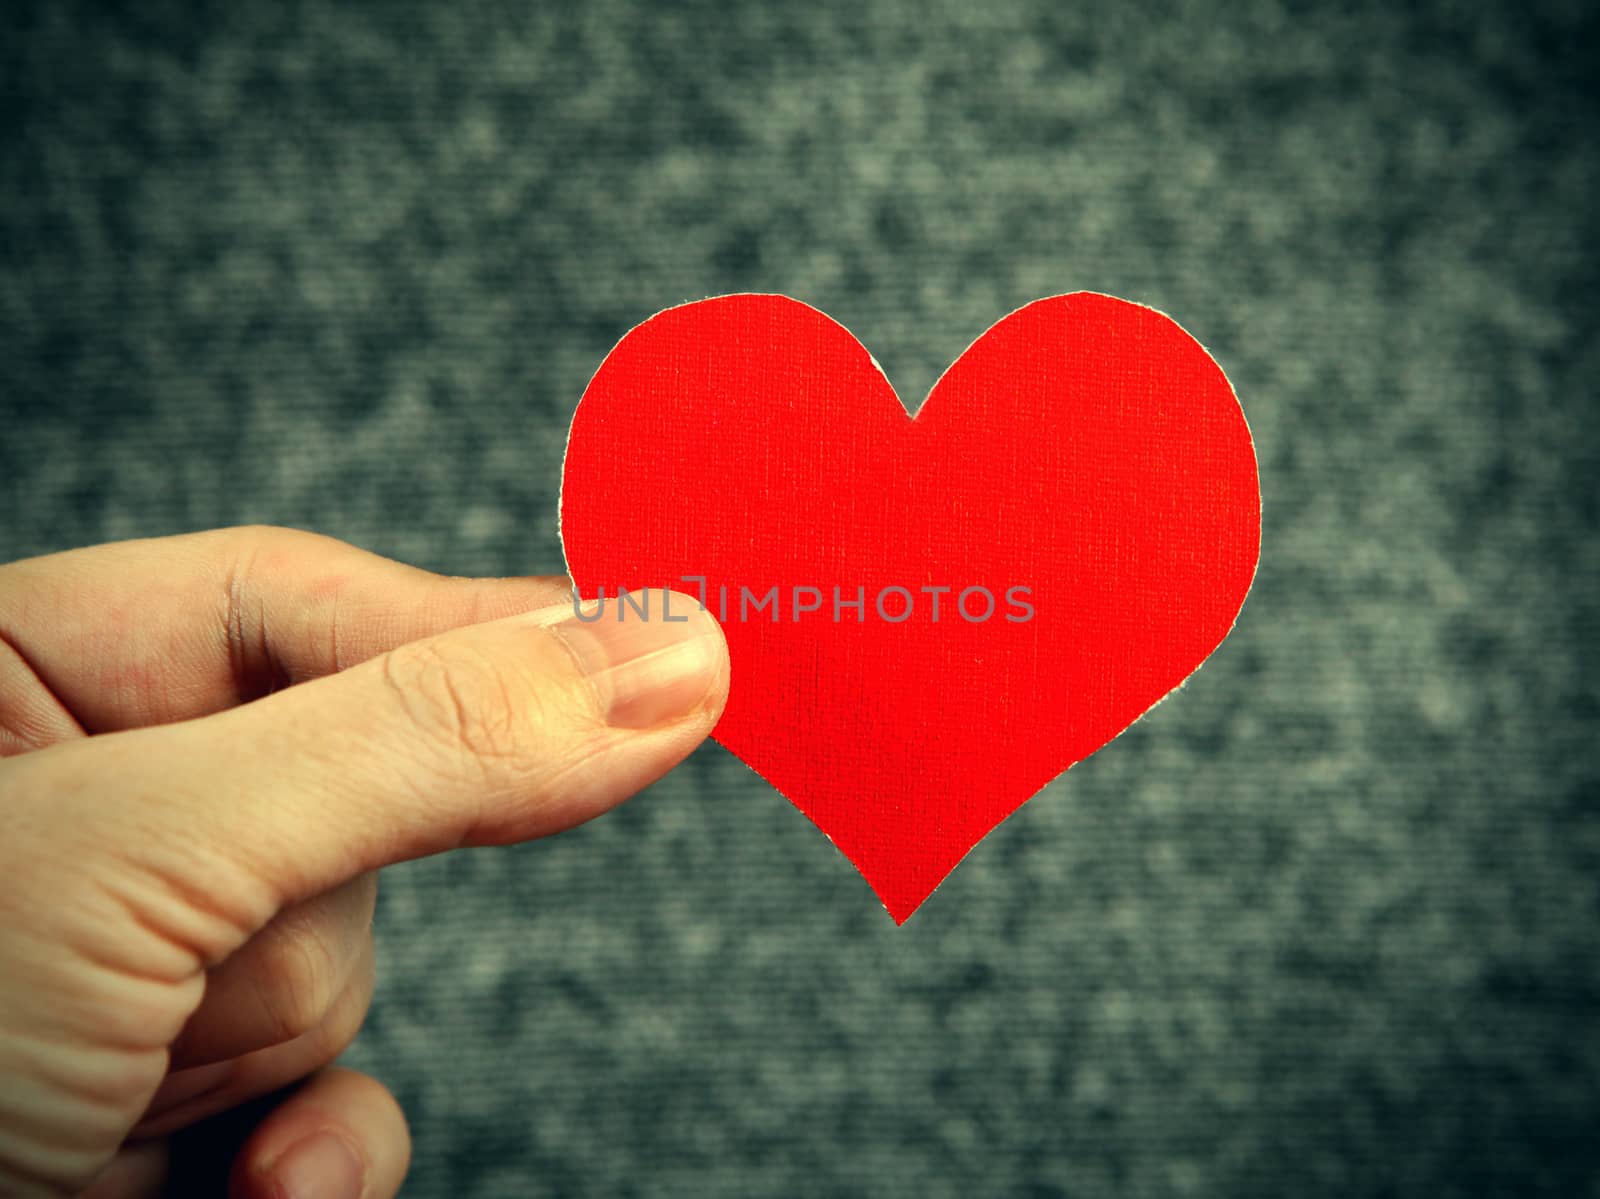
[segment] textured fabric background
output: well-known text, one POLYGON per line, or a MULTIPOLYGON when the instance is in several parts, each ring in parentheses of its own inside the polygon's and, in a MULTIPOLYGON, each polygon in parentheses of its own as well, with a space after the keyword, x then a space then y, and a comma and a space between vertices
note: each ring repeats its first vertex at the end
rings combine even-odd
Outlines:
POLYGON ((1230 372, 1258 441, 1265 508, 1262 570, 1235 633, 1183 693, 1041 795, 980 846, 907 926, 897 930, 847 863, 797 812, 716 746, 616 813, 550 842, 418 863, 389 872, 378 920, 384 976, 368 1027, 349 1058, 392 1083, 415 1124, 415 1196, 1403 1196, 1600 1194, 1600 756, 1596 749, 1600 514, 1594 410, 1597 344, 1595 8, 1583 2, 1312 7, 1269 0, 1181 4, 855 3, 355 6, 7 3, 0 29, 0 557, 254 520, 308 527, 447 573, 558 573, 557 474, 569 412, 604 353, 631 325, 667 305, 735 289, 783 291, 824 309, 862 338, 912 404, 973 336, 1027 299, 1092 287, 1172 312, 1230 372))

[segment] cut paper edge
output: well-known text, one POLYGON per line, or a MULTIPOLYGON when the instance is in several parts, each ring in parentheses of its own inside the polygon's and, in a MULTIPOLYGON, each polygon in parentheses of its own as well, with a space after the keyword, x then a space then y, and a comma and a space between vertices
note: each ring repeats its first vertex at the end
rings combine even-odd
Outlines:
POLYGON ((908 408, 890 376, 864 342, 838 320, 814 305, 778 292, 739 292, 719 294, 666 307, 630 327, 610 348, 590 376, 573 407, 563 448, 557 500, 557 531, 566 575, 575 597, 582 599, 571 565, 563 523, 566 495, 566 473, 573 432, 583 400, 613 354, 632 336, 662 316, 712 301, 744 298, 781 300, 809 310, 850 337, 865 353, 910 423, 916 423, 945 378, 967 355, 999 327, 1035 307, 1090 296, 1140 308, 1165 320, 1196 345, 1217 369, 1237 410, 1249 448, 1254 477, 1257 514, 1256 550, 1248 581, 1225 631, 1187 674, 1114 733, 1031 791, 1028 796, 998 818, 909 906, 897 911, 862 864, 848 852, 797 801, 752 764, 720 742, 714 727, 709 738, 759 779, 820 832, 868 886, 897 927, 903 927, 991 834, 1079 765, 1104 750, 1187 685, 1233 634, 1259 576, 1265 525, 1265 502, 1261 486, 1261 467, 1254 432, 1234 384, 1217 356, 1179 321, 1155 306, 1090 289, 1035 298, 994 320, 947 363, 914 411, 908 408))

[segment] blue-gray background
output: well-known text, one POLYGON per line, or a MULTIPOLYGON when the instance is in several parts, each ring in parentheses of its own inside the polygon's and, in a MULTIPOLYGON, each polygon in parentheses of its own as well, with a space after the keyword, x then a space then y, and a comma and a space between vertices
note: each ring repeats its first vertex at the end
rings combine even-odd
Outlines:
POLYGON ((1033 297, 1088 287, 1167 310, 1211 349, 1235 382, 1257 439, 1265 504, 1263 567, 1235 634, 1181 694, 1036 799, 981 845, 907 926, 897 930, 843 858, 788 805, 715 745, 634 804, 547 844, 462 854, 389 871, 379 917, 383 977, 369 1026, 349 1058, 393 1085, 416 1129, 415 1196, 1600 1195, 1600 759, 1595 748, 1600 589, 1594 398, 1597 344, 1595 9, 1589 3, 1287 4, 853 3, 390 5, 6 4, 0 33, 0 559, 119 538, 255 521, 305 526, 450 574, 559 573, 556 495, 565 425, 591 371, 627 328, 662 307, 729 290, 781 290, 825 309, 865 341, 911 404, 987 324, 1033 297))

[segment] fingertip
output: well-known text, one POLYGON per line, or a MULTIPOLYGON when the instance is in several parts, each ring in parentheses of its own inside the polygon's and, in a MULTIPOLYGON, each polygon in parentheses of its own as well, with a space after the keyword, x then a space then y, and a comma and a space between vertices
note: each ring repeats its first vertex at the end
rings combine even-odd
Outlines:
POLYGON ((386 1199, 397 1194, 410 1162, 411 1140, 404 1114, 394 1098, 379 1081, 354 1071, 332 1067, 316 1075, 269 1114, 249 1138, 235 1161, 229 1184, 230 1199, 386 1199))

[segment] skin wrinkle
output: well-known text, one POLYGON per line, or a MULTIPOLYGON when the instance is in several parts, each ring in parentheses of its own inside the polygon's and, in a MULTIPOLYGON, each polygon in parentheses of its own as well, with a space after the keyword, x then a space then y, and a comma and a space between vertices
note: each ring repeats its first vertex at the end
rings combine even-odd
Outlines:
MULTIPOLYGON (((116 905, 126 919, 175 952, 185 961, 198 961, 196 950, 188 941, 175 935, 147 912, 138 902, 121 893, 119 889, 108 882, 109 874, 93 876, 90 880, 96 891, 116 905)), ((115 960, 101 950, 74 945, 80 956, 101 968, 115 973, 118 977, 167 986, 183 984, 202 972, 202 968, 189 968, 167 975, 148 969, 140 970, 115 960)))
MULTIPOLYGON (((217 965, 268 923, 272 915, 284 906, 272 887, 260 883, 261 893, 253 903, 246 893, 252 888, 240 884, 239 879, 254 879, 241 860, 232 863, 234 879, 227 892, 241 898, 237 911, 229 911, 217 904, 211 890, 181 877, 181 871, 166 871, 121 850, 121 878, 134 877, 146 880, 168 893, 181 910, 217 924, 220 933, 206 943, 191 941, 175 930, 166 930, 169 941, 193 956, 199 967, 208 969, 217 965)), ((210 858, 196 873, 208 873, 219 864, 210 858)), ((130 913, 139 911, 135 900, 128 899, 130 913)))
POLYGON ((17 1138, 9 1138, 11 1147, 8 1152, 7 1139, 0 1139, 0 1177, 17 1178, 43 1188, 50 1194, 59 1194, 64 1189, 70 1194, 72 1181, 82 1172, 84 1159, 88 1156, 83 1149, 76 1147, 65 1147, 25 1157, 20 1154, 40 1148, 38 1140, 21 1141, 17 1138))
POLYGON ((237 702, 250 702, 289 685, 293 681, 273 652, 267 624, 265 598, 253 583, 259 563, 262 538, 253 527, 239 532, 240 547, 229 557, 223 580, 225 612, 224 626, 233 691, 237 702), (246 615, 253 610, 254 620, 246 615))
POLYGON ((263 934, 271 938, 267 959, 270 984, 258 989, 258 997, 276 1044, 290 1041, 314 1029, 348 984, 355 965, 355 956, 341 954, 319 934, 316 924, 302 917, 279 927, 269 924, 263 934))
MULTIPOLYGON (((23 645, 22 640, 0 615, 0 642, 21 664, 27 676, 57 714, 65 719, 68 727, 64 736, 82 737, 88 734, 77 716, 61 701, 54 688, 49 685, 43 673, 23 645)), ((25 585, 28 572, 0 566, 0 586, 8 579, 21 577, 17 592, 25 596, 29 593, 25 585)), ((18 734, 24 750, 40 747, 18 734)), ((0 757, 12 755, 0 753, 0 757)))
MULTIPOLYGON (((53 1089, 100 1111, 117 1117, 125 1105, 125 1099, 102 1077, 90 1079, 84 1077, 85 1071, 73 1069, 73 1064, 57 1065, 60 1057, 77 1058, 76 1045, 59 1045, 65 1054, 34 1053, 26 1066, 31 1076, 53 1089)), ((101 1055, 122 1055, 132 1059, 122 1075, 123 1080, 134 1080, 146 1076, 158 1079, 165 1073, 165 1047, 103 1045, 101 1055), (160 1059, 145 1063, 140 1059, 160 1059)), ((141 1095, 151 1088, 138 1083, 130 1089, 141 1095)))
MULTIPOLYGON (((58 739, 87 736, 82 725, 45 683, 39 672, 22 648, 18 639, 0 625, 0 649, 10 654, 21 667, 25 676, 22 682, 24 702, 42 697, 48 710, 67 725, 58 739)), ((20 743, 19 753, 42 747, 50 742, 31 737, 20 727, 14 727, 0 718, 0 733, 8 734, 20 743)), ((0 757, 13 756, 5 752, 0 752, 0 757)), ((49 731, 41 727, 41 735, 49 731)))
MULTIPOLYGON (((182 1020, 154 1029, 148 1019, 127 1016, 131 1009, 158 1010, 171 1004, 195 1007, 203 998, 203 979, 198 974, 177 983, 133 970, 121 970, 114 964, 102 964, 101 954, 82 952, 51 980, 51 989, 75 989, 79 997, 94 1004, 115 994, 118 1020, 101 1020, 94 1029, 97 1047, 119 1053, 166 1053, 166 1045, 182 1025, 182 1020), (185 994, 195 992, 191 1000, 185 994)), ((36 1022, 54 1029, 55 1036, 77 1036, 74 1029, 81 1031, 89 1008, 82 1003, 70 1008, 48 995, 44 1001, 55 1005, 47 1017, 36 1022)))
POLYGON ((455 677, 456 668, 430 644, 423 643, 393 651, 383 656, 381 676, 405 720, 430 743, 443 746, 454 762, 457 748, 467 751, 467 760, 480 761, 465 731, 472 719, 455 677))
POLYGON ((230 673, 236 691, 242 690, 245 675, 244 642, 241 620, 242 616, 240 565, 239 558, 230 558, 225 574, 222 599, 224 640, 227 651, 230 673))
POLYGON ((375 979, 376 953, 370 940, 362 948, 350 976, 315 1025, 297 1037, 245 1053, 236 1058, 236 1070, 223 1086, 188 1099, 171 1109, 136 1125, 129 1137, 159 1136, 185 1125, 207 1110, 219 1110, 243 1099, 246 1093, 261 1093, 292 1082, 328 1065, 353 1042, 366 1016, 375 979))
POLYGON ((188 1020, 171 1047, 174 1068, 187 1069, 216 1062, 291 1038, 310 1027, 347 983, 370 936, 377 892, 376 875, 369 873, 277 915, 247 946, 208 973, 202 1005, 188 1020), (262 1032, 263 1021, 251 1014, 258 1004, 270 1019, 273 994, 291 993, 296 1010, 276 1017, 280 1032, 262 1032))
POLYGON ((340 601, 343 590, 343 579, 334 579, 318 586, 316 590, 320 595, 325 585, 328 608, 328 624, 329 662, 332 673, 338 673, 345 668, 341 658, 340 615, 340 601))

